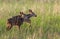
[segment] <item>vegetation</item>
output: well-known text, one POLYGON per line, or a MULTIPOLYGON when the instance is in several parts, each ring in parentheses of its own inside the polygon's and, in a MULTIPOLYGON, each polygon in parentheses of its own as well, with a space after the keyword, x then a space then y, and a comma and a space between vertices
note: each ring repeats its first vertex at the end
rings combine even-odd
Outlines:
POLYGON ((60 0, 0 0, 0 39, 60 39, 60 0), (20 32, 17 27, 13 27, 10 31, 6 31, 6 27, 8 27, 6 25, 7 19, 13 16, 19 15, 19 12, 22 11, 25 13, 29 13, 28 10, 28 9, 32 9, 37 15, 37 17, 33 17, 31 18, 32 24, 31 22, 32 28, 29 28, 29 24, 25 23, 22 25, 21 26, 21 27, 20 32))

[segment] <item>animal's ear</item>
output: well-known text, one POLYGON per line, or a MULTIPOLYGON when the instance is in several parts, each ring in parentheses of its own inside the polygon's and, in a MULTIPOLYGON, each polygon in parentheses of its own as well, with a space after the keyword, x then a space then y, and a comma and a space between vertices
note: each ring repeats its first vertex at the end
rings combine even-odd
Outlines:
POLYGON ((19 13, 22 14, 22 12, 19 13))
POLYGON ((20 12, 20 14, 25 14, 22 12, 20 12))

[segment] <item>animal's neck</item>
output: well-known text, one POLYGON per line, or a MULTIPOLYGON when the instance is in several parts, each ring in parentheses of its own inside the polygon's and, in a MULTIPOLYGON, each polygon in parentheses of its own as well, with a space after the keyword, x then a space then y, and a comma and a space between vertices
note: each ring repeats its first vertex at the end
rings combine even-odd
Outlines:
POLYGON ((27 18, 30 18, 34 16, 31 14, 27 16, 29 17, 27 18))

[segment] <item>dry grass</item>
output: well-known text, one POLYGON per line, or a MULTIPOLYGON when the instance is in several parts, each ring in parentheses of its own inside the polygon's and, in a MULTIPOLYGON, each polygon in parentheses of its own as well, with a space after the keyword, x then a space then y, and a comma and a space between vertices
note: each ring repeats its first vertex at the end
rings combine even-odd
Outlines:
POLYGON ((30 1, 26 0, 8 0, 10 1, 7 0, 3 1, 1 0, 0 3, 1 1, 0 6, 0 39, 60 39, 60 4, 59 6, 60 2, 59 0, 52 0, 54 1, 50 0, 43 0, 45 1, 41 0, 28 0, 30 1), (6 31, 6 23, 7 19, 13 16, 18 15, 20 11, 22 11, 26 13, 30 13, 28 11, 28 9, 32 9, 37 15, 36 19, 35 17, 33 17, 31 18, 32 24, 31 22, 32 27, 30 30, 29 25, 30 24, 25 23, 21 26, 21 30, 20 31, 15 27, 13 27, 10 31, 6 31))

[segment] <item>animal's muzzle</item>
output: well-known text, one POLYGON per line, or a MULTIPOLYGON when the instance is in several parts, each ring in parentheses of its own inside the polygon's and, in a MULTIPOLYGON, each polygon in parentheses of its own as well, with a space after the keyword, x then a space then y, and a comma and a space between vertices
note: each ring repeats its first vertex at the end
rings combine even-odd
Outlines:
POLYGON ((37 15, 34 16, 37 17, 37 15))

